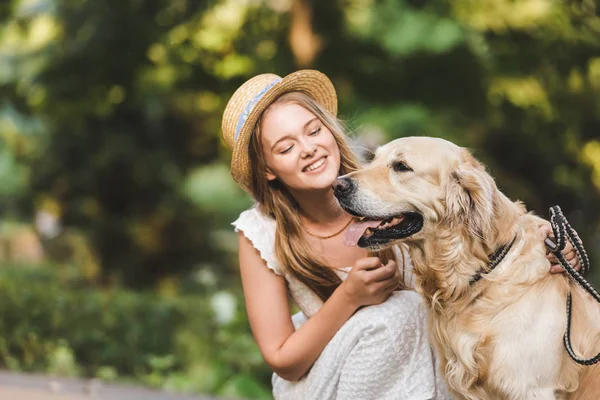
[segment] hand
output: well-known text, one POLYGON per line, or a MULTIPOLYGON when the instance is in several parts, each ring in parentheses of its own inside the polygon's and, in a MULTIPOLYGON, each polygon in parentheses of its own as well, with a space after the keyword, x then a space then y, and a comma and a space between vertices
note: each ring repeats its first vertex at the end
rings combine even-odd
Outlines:
MULTIPOLYGON (((565 247, 562 251, 562 253, 566 259, 574 269, 578 271, 581 267, 572 244, 567 240, 565 247)), ((549 249, 546 249, 546 255, 548 259, 551 263, 550 273, 558 273, 565 272, 558 262, 558 261, 554 254, 549 251, 549 249)), ((542 236, 542 240, 545 240, 547 238, 554 239, 552 228, 550 224, 546 223, 546 224, 540 226, 539 229, 542 236)))
POLYGON ((340 287, 348 297, 349 301, 357 307, 368 305, 379 304, 386 300, 398 286, 401 278, 395 261, 391 260, 384 266, 378 257, 369 257, 367 258, 359 259, 349 273, 347 277, 340 287))

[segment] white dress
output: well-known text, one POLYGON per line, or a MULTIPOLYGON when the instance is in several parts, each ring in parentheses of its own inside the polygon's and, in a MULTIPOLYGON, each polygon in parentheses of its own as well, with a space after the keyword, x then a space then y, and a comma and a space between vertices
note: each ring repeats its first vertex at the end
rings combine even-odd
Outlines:
MULTIPOLYGON (((360 309, 343 325, 325 348, 307 375, 297 382, 287 381, 273 373, 272 381, 274 398, 286 400, 310 400, 347 399, 374 400, 385 399, 410 400, 433 399, 440 400, 451 399, 445 383, 440 375, 434 353, 429 344, 427 332, 426 309, 420 296, 413 291, 406 290, 396 292, 381 304, 360 309)), ((274 273, 285 277, 293 300, 302 312, 293 316, 294 326, 298 329, 304 321, 316 313, 324 302, 304 284, 286 273, 277 260, 274 249, 276 222, 254 207, 243 212, 233 224, 237 233, 241 230, 259 252, 266 264, 274 273)), ((408 253, 404 250, 396 249, 402 259, 410 263, 408 253)), ((405 276, 407 285, 412 285, 412 274, 408 270, 405 276)), ((346 272, 340 272, 340 278, 345 279, 346 272)))

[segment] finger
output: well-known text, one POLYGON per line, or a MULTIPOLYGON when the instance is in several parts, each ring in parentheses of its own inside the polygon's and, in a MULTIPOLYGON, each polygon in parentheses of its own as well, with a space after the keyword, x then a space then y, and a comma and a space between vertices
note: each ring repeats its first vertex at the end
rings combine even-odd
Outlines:
POLYGON ((401 276, 400 271, 396 268, 395 272, 387 281, 390 283, 389 286, 392 289, 390 290, 394 290, 399 287, 400 282, 401 280, 401 276))
POLYGON ((391 268, 394 272, 394 276, 395 275, 399 274, 399 270, 397 264, 394 260, 389 260, 385 267, 387 267, 391 268))
POLYGON ((389 295, 395 291, 399 289, 399 287, 398 282, 393 282, 395 283, 391 284, 384 289, 384 292, 389 295))
POLYGON ((366 257, 368 258, 358 259, 353 269, 358 270, 370 270, 378 268, 382 265, 380 259, 377 257, 366 257))
POLYGON ((574 250, 571 252, 564 255, 565 258, 569 263, 575 270, 579 270, 580 269, 579 260, 574 250))
POLYGON ((388 279, 390 280, 383 281, 376 283, 374 287, 373 288, 375 292, 376 293, 380 294, 389 293, 393 292, 398 286, 398 281, 394 279, 388 279))
MULTIPOLYGON (((554 274, 557 273, 561 273, 565 272, 564 268, 559 264, 552 264, 551 266, 550 273, 554 274)), ((576 271, 579 271, 581 266, 580 267, 579 261, 577 258, 569 263, 576 271)))
POLYGON ((539 227, 539 232, 542 238, 543 239, 544 239, 551 236, 553 233, 551 225, 549 223, 545 223, 539 227))
POLYGON ((569 252, 574 250, 572 245, 571 242, 567 241, 563 250, 562 251, 563 254, 565 254, 569 252))
POLYGON ((570 265, 576 270, 579 271, 579 270, 581 266, 577 257, 576 257, 571 260, 569 260, 570 265))
POLYGON ((390 274, 387 278, 378 280, 372 283, 377 286, 375 287, 379 290, 382 290, 387 287, 392 286, 397 287, 400 281, 400 275, 398 269, 397 269, 394 264, 394 270, 392 274, 390 274))
POLYGON ((391 264, 388 264, 375 270, 369 271, 369 276, 367 280, 369 282, 379 282, 386 281, 393 278, 397 270, 395 263, 391 264))
POLYGON ((550 273, 554 274, 559 273, 565 272, 563 268, 559 265, 553 265, 550 270, 550 273))
POLYGON ((548 256, 547 254, 547 258, 551 263, 552 264, 558 264, 558 260, 554 254, 549 254, 548 256))
POLYGON ((399 271, 397 271, 394 276, 393 283, 391 286, 392 286, 393 290, 399 289, 402 276, 401 275, 399 271))

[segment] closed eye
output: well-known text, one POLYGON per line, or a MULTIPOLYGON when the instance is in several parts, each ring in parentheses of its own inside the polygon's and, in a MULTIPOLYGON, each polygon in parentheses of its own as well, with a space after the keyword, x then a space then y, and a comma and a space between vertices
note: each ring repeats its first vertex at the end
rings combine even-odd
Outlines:
POLYGON ((394 163, 393 166, 394 171, 399 172, 404 172, 413 171, 413 169, 411 168, 405 163, 401 161, 398 161, 394 163))
POLYGON ((314 136, 318 134, 321 130, 321 127, 320 127, 314 131, 310 133, 310 136, 314 136))
POLYGON ((293 145, 280 152, 280 154, 286 154, 290 152, 293 147, 293 145))

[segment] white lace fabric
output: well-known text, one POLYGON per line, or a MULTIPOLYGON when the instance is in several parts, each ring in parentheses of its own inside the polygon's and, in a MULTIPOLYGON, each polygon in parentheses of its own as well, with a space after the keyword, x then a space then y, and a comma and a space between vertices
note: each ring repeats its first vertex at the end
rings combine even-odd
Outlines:
POLYGON ((233 224, 236 232, 242 231, 258 251, 268 267, 276 274, 285 277, 292 298, 298 307, 307 317, 311 317, 319 310, 323 303, 317 294, 311 290, 303 283, 286 273, 276 258, 275 249, 275 239, 276 223, 273 219, 263 215, 256 207, 254 207, 241 213, 239 217, 233 224))
MULTIPOLYGON (((395 293, 382 304, 362 308, 343 325, 323 351, 307 375, 298 382, 289 382, 273 373, 273 394, 276 399, 390 399, 409 400, 432 399, 441 400, 450 399, 446 386, 439 374, 436 359, 428 341, 426 317, 427 313, 420 296, 412 291, 401 291, 395 293)), ((297 330, 305 319, 313 316, 323 304, 320 298, 304 284, 285 272, 276 257, 274 249, 276 222, 254 207, 243 212, 233 224, 237 233, 241 230, 259 252, 267 267, 280 276, 284 276, 293 299, 304 315, 294 315, 293 321, 297 330)), ((412 287, 414 277, 410 271, 410 259, 407 252, 397 248, 398 260, 404 260, 406 285, 412 287)), ((344 279, 347 272, 340 271, 340 278, 344 279)))

